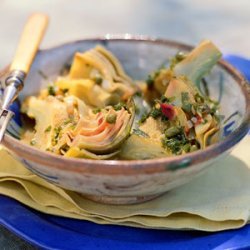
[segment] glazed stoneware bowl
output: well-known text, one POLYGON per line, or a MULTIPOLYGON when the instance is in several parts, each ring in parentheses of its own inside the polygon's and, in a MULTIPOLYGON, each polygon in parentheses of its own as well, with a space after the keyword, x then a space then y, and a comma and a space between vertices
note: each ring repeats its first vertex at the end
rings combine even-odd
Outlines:
MULTIPOLYGON (((211 97, 221 103, 221 114, 225 117, 221 129, 221 141, 210 146, 206 149, 184 155, 158 159, 129 161, 113 160, 97 160, 66 158, 41 151, 23 143, 19 139, 21 122, 18 101, 12 105, 12 109, 16 114, 9 127, 3 141, 4 146, 31 171, 49 182, 64 188, 78 192, 91 199, 99 202, 119 204, 139 203, 156 197, 174 188, 190 181, 199 174, 204 172, 208 167, 231 150, 248 132, 249 128, 250 110, 249 89, 245 80, 234 68, 224 61, 220 61, 206 78, 208 90, 211 97)), ((20 103, 27 96, 36 94, 39 90, 47 85, 49 80, 53 80, 57 76, 70 64, 75 52, 87 50, 99 44, 105 47, 116 55, 124 67, 126 72, 134 79, 146 79, 148 74, 163 64, 168 64, 168 60, 179 51, 188 51, 193 47, 172 41, 146 38, 125 36, 119 37, 106 36, 98 39, 88 39, 72 42, 49 49, 39 51, 26 81, 25 86, 19 97, 20 103)))

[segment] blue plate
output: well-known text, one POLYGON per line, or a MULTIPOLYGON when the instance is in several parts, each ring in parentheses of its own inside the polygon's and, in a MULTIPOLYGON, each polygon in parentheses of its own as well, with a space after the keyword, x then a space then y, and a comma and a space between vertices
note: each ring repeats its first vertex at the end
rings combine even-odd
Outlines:
POLYGON ((100 249, 107 250, 114 249, 118 250, 129 249, 154 250, 173 249, 241 249, 250 247, 250 224, 238 230, 231 230, 215 233, 209 233, 194 231, 153 230, 125 227, 121 226, 99 225, 91 222, 64 218, 41 213, 29 208, 10 198, 0 195, 0 223, 19 236, 36 246, 48 249, 65 249, 69 250, 88 249, 100 249))
MULTIPOLYGON (((153 230, 145 229, 133 228, 122 226, 100 225, 91 222, 64 218, 56 216, 47 215, 34 210, 6 196, 0 195, 0 223, 22 238, 37 246, 48 249, 76 250, 81 249, 100 249, 109 250, 114 249, 118 250, 129 249, 156 250, 171 249, 205 249, 250 249, 250 224, 240 229, 214 233, 209 233, 194 231, 153 230)), ((244 75, 250 79, 249 71, 250 67, 250 61, 236 56, 229 55, 224 57, 237 68, 242 71, 244 75)))
POLYGON ((100 225, 90 222, 71 219, 48 215, 41 213, 29 208, 10 198, 0 195, 0 222, 10 230, 31 243, 37 246, 48 249, 63 249, 67 250, 90 249, 94 250, 97 249, 109 250, 114 249, 118 250, 129 249, 155 250, 172 249, 218 249, 242 249, 250 247, 250 224, 241 229, 235 230, 231 230, 215 233, 209 233, 194 231, 151 230, 109 225, 100 225))

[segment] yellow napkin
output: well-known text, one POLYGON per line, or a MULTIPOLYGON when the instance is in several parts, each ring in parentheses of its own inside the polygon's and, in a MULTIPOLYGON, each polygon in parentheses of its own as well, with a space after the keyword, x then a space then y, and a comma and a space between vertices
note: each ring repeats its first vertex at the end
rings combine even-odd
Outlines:
POLYGON ((37 210, 50 214, 63 216, 67 217, 87 220, 102 224, 115 224, 131 226, 164 229, 193 229, 209 231, 216 231, 233 228, 237 228, 245 225, 250 218, 249 212, 250 210, 250 136, 247 136, 233 151, 231 154, 208 169, 207 172, 185 185, 168 192, 164 195, 151 201, 142 204, 134 205, 106 205, 93 202, 72 191, 66 191, 47 182, 28 171, 23 165, 15 160, 3 147, 0 151, 0 193, 11 197, 37 210))

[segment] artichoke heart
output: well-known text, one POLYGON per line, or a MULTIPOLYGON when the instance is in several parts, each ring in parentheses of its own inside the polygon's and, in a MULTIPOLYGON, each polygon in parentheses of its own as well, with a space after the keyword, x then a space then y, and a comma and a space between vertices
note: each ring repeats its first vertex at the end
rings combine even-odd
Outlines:
POLYGON ((112 106, 107 107, 99 112, 90 114, 88 117, 81 117, 75 129, 72 131, 71 136, 73 139, 69 146, 72 147, 77 147, 81 149, 84 149, 97 154, 104 154, 112 152, 116 150, 123 142, 129 136, 132 125, 134 118, 135 110, 134 103, 131 99, 127 104, 125 108, 123 107, 119 110, 115 110, 112 106))

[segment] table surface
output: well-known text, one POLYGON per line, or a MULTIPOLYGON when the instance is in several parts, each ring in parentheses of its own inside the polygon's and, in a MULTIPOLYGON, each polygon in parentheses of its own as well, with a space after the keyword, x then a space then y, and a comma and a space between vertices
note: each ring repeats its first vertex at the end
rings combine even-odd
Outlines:
MULTIPOLYGON (((0 20, 1 24, 0 35, 0 46, 1 50, 0 63, 0 68, 2 68, 11 61, 23 26, 28 16, 31 12, 41 11, 47 13, 50 17, 50 24, 48 30, 40 48, 50 47, 56 44, 87 37, 104 35, 108 33, 113 34, 121 34, 126 33, 147 35, 181 41, 187 43, 196 45, 200 40, 207 38, 210 39, 226 54, 230 53, 244 56, 250 59, 250 1, 246 0, 206 0, 202 1, 196 0, 159 0, 155 1, 151 0, 107 0, 103 1, 93 0, 76 0, 72 1, 60 0, 35 0, 37 1, 27 0, 20 1, 12 0, 0 0, 0 20)), ((0 226, 0 249, 34 249, 34 247, 25 242, 8 231, 4 227, 0 226)))

